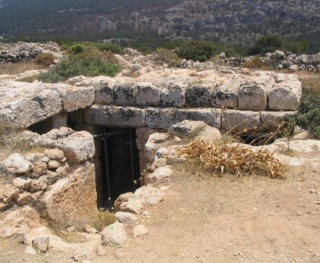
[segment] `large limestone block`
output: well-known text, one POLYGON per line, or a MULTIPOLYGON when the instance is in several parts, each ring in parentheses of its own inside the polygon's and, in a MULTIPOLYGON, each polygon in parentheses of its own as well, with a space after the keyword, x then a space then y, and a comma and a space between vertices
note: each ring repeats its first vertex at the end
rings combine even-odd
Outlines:
POLYGON ((142 83, 138 83, 135 87, 136 91, 137 89, 136 100, 136 104, 139 106, 156 106, 160 104, 160 90, 157 88, 151 83, 144 82, 142 83))
POLYGON ((22 83, 22 82, 18 84, 14 82, 15 83, 8 84, 0 90, 0 95, 1 99, 0 104, 0 120, 2 128, 8 128, 21 129, 26 128, 36 123, 44 120, 59 113, 62 109, 62 101, 59 93, 55 90, 47 89, 46 86, 38 84, 22 83))
POLYGON ((221 125, 221 110, 219 109, 215 109, 208 108, 204 109, 175 109, 173 115, 172 123, 177 123, 185 120, 200 121, 204 121, 207 125, 220 129, 221 125))
POLYGON ((109 106, 99 105, 94 105, 86 110, 84 114, 85 118, 85 122, 88 124, 97 125, 121 127, 141 127, 146 126, 146 123, 144 110, 138 108, 128 107, 109 106))
POLYGON ((282 118, 286 115, 292 115, 296 113, 294 112, 290 112, 261 112, 261 117, 262 127, 267 130, 273 132, 281 128, 281 124, 282 122, 281 118, 282 118))
POLYGON ((230 132, 234 134, 245 134, 257 131, 261 126, 260 117, 260 113, 256 112, 248 111, 227 110, 222 113, 222 129, 225 131, 230 132))
POLYGON ((96 90, 95 93, 95 103, 98 104, 105 105, 109 105, 113 103, 113 88, 109 86, 106 86, 96 90))
POLYGON ((259 85, 256 83, 252 83, 248 84, 242 84, 239 89, 238 95, 238 99, 239 109, 244 110, 252 110, 256 111, 265 110, 267 106, 267 98, 266 89, 263 85, 259 85))
POLYGON ((67 112, 70 112, 85 108, 92 105, 94 103, 95 97, 94 91, 93 87, 88 87, 78 86, 80 87, 66 85, 64 84, 60 84, 58 85, 54 85, 52 88, 57 90, 62 98, 63 110, 67 112))
POLYGON ((178 85, 169 85, 162 89, 161 92, 161 106, 168 107, 184 107, 185 105, 185 88, 178 85))
POLYGON ((50 189, 44 193, 40 200, 44 210, 45 216, 54 222, 63 225, 73 225, 87 223, 89 224, 93 222, 97 219, 97 205, 96 203, 97 199, 95 183, 95 168, 93 163, 89 162, 86 162, 81 164, 69 167, 70 169, 64 178, 58 181, 50 187, 50 189))
POLYGON ((189 107, 193 108, 206 107, 210 107, 211 105, 211 98, 213 90, 214 89, 210 86, 202 85, 198 84, 192 86, 186 90, 186 95, 185 93, 186 99, 186 106, 189 107))
POLYGON ((301 82, 297 81, 286 81, 288 82, 283 82, 279 83, 276 87, 270 90, 269 95, 269 106, 270 110, 288 111, 293 110, 291 111, 297 110, 299 105, 302 94, 301 82))
POLYGON ((64 153, 69 162, 74 163, 80 163, 87 160, 92 158, 94 156, 95 152, 94 140, 91 134, 85 131, 79 131, 81 132, 76 132, 72 134, 65 138, 63 138, 58 141, 57 145, 64 153))
POLYGON ((150 128, 158 128, 156 129, 163 128, 168 128, 173 124, 175 120, 174 115, 174 110, 172 109, 151 108, 150 109, 149 107, 146 111, 146 125, 150 128))
POLYGON ((121 247, 125 242, 128 239, 126 231, 124 225, 121 223, 117 222, 107 227, 103 230, 101 234, 102 240, 102 245, 104 246, 121 247))
POLYGON ((222 107, 229 108, 237 108, 238 106, 238 89, 240 84, 232 80, 227 80, 220 86, 215 89, 212 94, 212 106, 218 108, 222 107))
POLYGON ((113 96, 114 102, 116 105, 125 106, 134 106, 136 102, 136 97, 137 91, 133 85, 132 84, 124 83, 116 83, 113 89, 113 96))

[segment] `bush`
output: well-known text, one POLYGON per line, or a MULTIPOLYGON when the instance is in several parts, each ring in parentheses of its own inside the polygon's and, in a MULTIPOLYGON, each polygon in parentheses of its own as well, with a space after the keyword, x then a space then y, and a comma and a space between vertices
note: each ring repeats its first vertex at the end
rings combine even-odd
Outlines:
POLYGON ((180 58, 191 60, 204 62, 211 58, 212 56, 216 54, 216 47, 211 42, 200 40, 195 40, 193 41, 185 42, 177 49, 177 53, 180 58))
POLYGON ((249 48, 247 53, 250 55, 254 55, 261 54, 264 52, 273 52, 282 47, 282 41, 278 36, 272 35, 266 35, 268 36, 264 36, 259 39, 249 48))
POLYGON ((87 47, 95 48, 101 51, 107 51, 111 52, 115 54, 124 54, 124 51, 119 45, 111 43, 93 42, 83 42, 82 44, 86 46, 87 47))
POLYGON ((158 48, 153 54, 153 58, 155 61, 160 62, 167 63, 169 67, 178 67, 181 65, 181 61, 177 54, 174 52, 170 50, 162 48, 158 48))
POLYGON ((87 76, 95 76, 102 75, 111 76, 115 76, 121 69, 120 65, 114 64, 111 57, 109 53, 100 51, 94 48, 87 48, 81 53, 71 55, 66 59, 62 61, 48 71, 39 75, 39 80, 46 82, 54 83, 59 81, 63 81, 71 77, 82 75, 87 76))
POLYGON ((85 48, 86 47, 82 44, 78 43, 73 45, 70 47, 70 49, 73 54, 77 54, 83 52, 85 48))
POLYGON ((285 126, 288 132, 288 133, 292 135, 295 125, 298 125, 304 128, 309 130, 316 139, 320 139, 320 96, 312 92, 304 92, 299 107, 298 112, 294 115, 286 115, 283 119, 285 122, 285 126))
POLYGON ((52 54, 48 53, 44 53, 37 55, 37 56, 35 60, 38 65, 45 66, 51 66, 49 65, 54 64, 54 60, 55 58, 52 54))
POLYGON ((265 65, 264 64, 260 57, 254 57, 252 60, 247 62, 243 64, 243 67, 250 68, 257 68, 255 69, 261 68, 265 65))

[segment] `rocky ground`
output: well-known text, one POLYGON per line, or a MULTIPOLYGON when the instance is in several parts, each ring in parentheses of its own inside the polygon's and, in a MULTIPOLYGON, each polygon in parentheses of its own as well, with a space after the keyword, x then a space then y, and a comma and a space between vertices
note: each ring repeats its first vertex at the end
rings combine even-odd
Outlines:
MULTIPOLYGON (((201 179, 192 173, 176 170, 176 176, 167 193, 165 200, 155 207, 149 209, 144 225, 150 230, 146 235, 135 238, 131 237, 122 248, 103 248, 102 256, 89 254, 90 249, 81 252, 85 255, 80 262, 319 262, 320 258, 319 244, 320 220, 320 209, 319 168, 311 169, 304 166, 288 170, 287 180, 275 180, 257 176, 237 178, 231 176, 217 177, 201 179)), ((48 251, 47 254, 28 255, 24 254, 25 246, 21 244, 17 246, 17 239, 0 240, 1 262, 74 262, 69 253, 57 253, 48 251)))

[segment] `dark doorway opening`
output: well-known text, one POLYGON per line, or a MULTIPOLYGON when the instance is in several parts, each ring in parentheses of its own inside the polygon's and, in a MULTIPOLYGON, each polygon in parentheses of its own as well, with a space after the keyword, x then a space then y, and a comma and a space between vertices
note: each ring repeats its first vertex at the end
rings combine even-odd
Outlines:
POLYGON ((136 138, 135 129, 104 128, 104 132, 93 137, 100 138, 101 148, 101 153, 100 157, 101 165, 101 173, 100 184, 97 188, 99 200, 98 201, 98 206, 105 208, 112 208, 115 200, 120 195, 127 192, 134 192, 139 186, 140 171, 139 164, 139 153, 136 144, 136 138))

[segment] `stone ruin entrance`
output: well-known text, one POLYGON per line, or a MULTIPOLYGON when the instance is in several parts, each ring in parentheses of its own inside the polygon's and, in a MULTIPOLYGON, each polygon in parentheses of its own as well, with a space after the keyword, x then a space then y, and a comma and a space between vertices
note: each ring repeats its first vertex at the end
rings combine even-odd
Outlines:
POLYGON ((99 157, 100 164, 96 166, 96 178, 98 206, 100 208, 112 208, 114 202, 117 198, 120 195, 127 192, 133 192, 140 186, 139 177, 140 179, 139 157, 139 153, 136 144, 136 136, 135 129, 129 128, 114 128, 102 127, 102 133, 93 135, 100 150, 100 159, 99 157))

